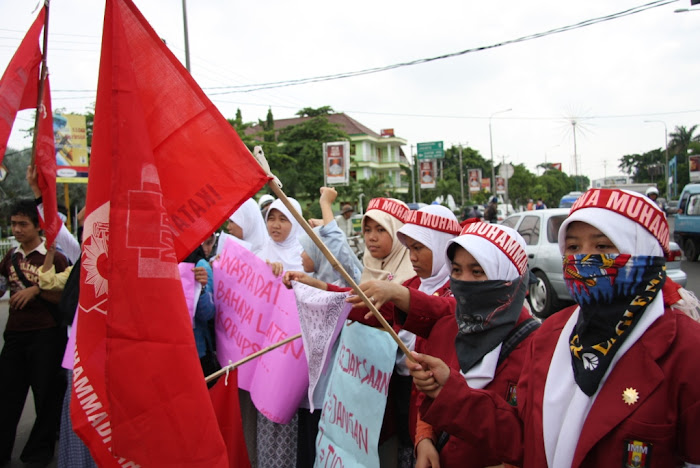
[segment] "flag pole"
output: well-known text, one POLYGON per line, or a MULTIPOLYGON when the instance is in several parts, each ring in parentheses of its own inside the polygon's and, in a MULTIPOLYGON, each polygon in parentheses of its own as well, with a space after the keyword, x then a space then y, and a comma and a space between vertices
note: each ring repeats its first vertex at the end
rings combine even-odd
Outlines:
POLYGON ((347 273, 343 267, 328 249, 301 214, 292 205, 286 195, 277 184, 274 180, 269 180, 268 185, 291 213, 311 239, 329 261, 335 270, 340 274, 353 290, 362 300, 382 326, 384 330, 388 332, 410 361, 416 362, 408 349, 391 326, 359 287, 351 276, 347 273))
POLYGON ((225 373, 238 367, 262 355, 290 342, 302 337, 302 333, 299 333, 271 345, 247 356, 236 362, 226 366, 210 375, 205 378, 205 382, 207 383, 219 377, 225 373))
POLYGON ((38 93, 35 120, 33 136, 31 160, 30 167, 34 167, 35 163, 37 148, 39 121, 41 117, 41 110, 43 103, 43 97, 45 85, 45 80, 48 73, 47 66, 47 52, 48 38, 49 16, 49 0, 44 0, 45 8, 45 13, 43 33, 43 42, 41 66, 40 76, 38 88, 38 93))

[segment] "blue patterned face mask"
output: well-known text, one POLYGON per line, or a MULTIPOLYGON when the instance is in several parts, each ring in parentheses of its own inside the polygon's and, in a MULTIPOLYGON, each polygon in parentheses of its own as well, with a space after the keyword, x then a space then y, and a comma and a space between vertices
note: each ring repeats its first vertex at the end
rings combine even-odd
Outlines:
POLYGON ((579 254, 564 257, 563 262, 564 279, 571 296, 580 306, 579 318, 570 338, 570 347, 575 380, 583 392, 590 396, 594 394, 613 357, 643 313, 662 288, 666 278, 664 257, 632 256, 628 254, 607 254, 599 255, 579 254))

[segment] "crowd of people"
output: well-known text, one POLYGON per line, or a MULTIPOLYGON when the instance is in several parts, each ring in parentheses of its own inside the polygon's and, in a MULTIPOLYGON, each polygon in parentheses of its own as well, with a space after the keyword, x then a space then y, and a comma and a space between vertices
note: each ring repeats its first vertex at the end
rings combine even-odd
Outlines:
MULTIPOLYGON (((289 198, 294 214, 283 201, 268 195, 245 201, 226 223, 226 232, 211 236, 187 258, 201 287, 192 329, 204 376, 219 368, 213 329, 212 271, 210 261, 230 237, 258 256, 290 288, 296 281, 322 290, 345 293, 352 308, 348 319, 369 328, 382 326, 347 280, 356 282, 412 355, 397 351, 377 448, 381 467, 569 467, 667 467, 700 464, 700 451, 692 436, 700 417, 700 368, 692 350, 700 340, 697 298, 665 276, 665 253, 668 249, 668 226, 664 213, 646 196, 621 190, 591 189, 580 197, 561 227, 558 238, 566 284, 576 303, 542 322, 530 314, 526 300, 529 273, 524 239, 514 230, 494 222, 495 199, 482 214, 476 205, 461 223, 449 208, 433 204, 412 212, 403 201, 387 198, 370 200, 360 223, 366 249, 360 262, 348 244, 354 207, 344 204, 336 216, 332 210, 338 194, 332 187, 322 187, 319 192, 322 219, 310 221, 314 231, 348 274, 340 274, 299 224, 300 203, 289 198)), ((94 466, 89 453, 70 428, 66 384, 71 378, 69 329, 75 330, 77 274, 74 237, 59 237, 55 246, 46 246, 40 236, 38 200, 17 201, 11 215, 12 231, 20 245, 0 261, 0 294, 10 290, 9 314, 0 364, 0 464, 10 461, 16 429, 29 387, 34 395, 38 416, 20 459, 31 466, 45 466, 53 459, 56 434, 60 427, 58 467, 94 466)), ((313 413, 305 401, 289 424, 274 423, 256 409, 247 391, 239 390, 243 429, 251 467, 313 467, 325 383, 318 384, 313 396, 313 413)))

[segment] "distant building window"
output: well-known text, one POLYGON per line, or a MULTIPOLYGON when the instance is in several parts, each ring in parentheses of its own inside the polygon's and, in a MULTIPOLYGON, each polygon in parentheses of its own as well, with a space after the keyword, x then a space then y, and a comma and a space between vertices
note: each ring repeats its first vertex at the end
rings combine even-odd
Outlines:
POLYGON ((350 155, 355 155, 356 153, 356 146, 355 144, 351 144, 350 147, 350 155))
POLYGON ((357 180, 357 172, 355 171, 349 171, 349 176, 351 180, 357 180))

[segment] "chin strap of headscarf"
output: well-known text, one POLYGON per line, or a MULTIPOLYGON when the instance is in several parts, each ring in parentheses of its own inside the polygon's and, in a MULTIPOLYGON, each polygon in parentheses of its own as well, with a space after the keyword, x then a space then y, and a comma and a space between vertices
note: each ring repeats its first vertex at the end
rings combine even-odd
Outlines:
POLYGON ((581 306, 578 319, 569 339, 573 371, 576 383, 585 394, 591 396, 595 393, 615 354, 637 323, 647 307, 662 289, 666 280, 665 261, 664 257, 646 256, 632 256, 628 254, 612 254, 596 255, 581 254, 564 257, 564 279, 571 296, 581 306))

